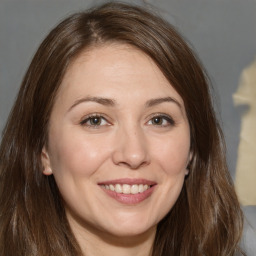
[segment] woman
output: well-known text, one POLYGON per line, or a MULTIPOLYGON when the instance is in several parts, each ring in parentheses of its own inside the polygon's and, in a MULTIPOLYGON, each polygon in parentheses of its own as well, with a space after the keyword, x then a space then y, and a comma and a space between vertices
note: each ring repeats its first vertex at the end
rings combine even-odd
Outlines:
POLYGON ((72 15, 53 29, 40 46, 26 74, 16 101, 4 130, 0 153, 1 165, 1 195, 0 199, 1 215, 0 249, 3 255, 87 255, 233 255, 242 253, 238 244, 242 233, 243 218, 226 164, 222 133, 216 120, 209 95, 206 76, 190 49, 173 27, 158 17, 138 7, 115 3, 109 3, 95 9, 72 15))

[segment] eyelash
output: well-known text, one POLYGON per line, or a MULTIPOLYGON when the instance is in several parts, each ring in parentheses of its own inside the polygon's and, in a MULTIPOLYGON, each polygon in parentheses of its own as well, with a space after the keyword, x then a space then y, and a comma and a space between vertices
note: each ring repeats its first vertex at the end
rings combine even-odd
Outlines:
POLYGON ((168 115, 160 113, 156 114, 153 114, 155 115, 151 116, 150 120, 148 122, 153 120, 155 118, 161 118, 163 123, 164 119, 167 123, 168 124, 163 124, 165 125, 161 124, 159 125, 155 124, 155 126, 165 127, 170 126, 175 126, 176 123, 175 122, 172 117, 171 117, 168 115))
POLYGON ((90 115, 85 117, 80 123, 82 126, 86 126, 90 128, 96 128, 96 129, 100 127, 101 125, 102 127, 101 123, 103 119, 104 120, 108 123, 109 126, 110 124, 111 123, 107 121, 107 119, 100 114, 92 114, 90 115), (100 120, 100 124, 85 124, 88 122, 92 122, 93 120, 93 118, 98 118, 100 120))
MULTIPOLYGON (((111 124, 105 117, 100 114, 91 114, 93 115, 86 116, 80 123, 80 125, 90 127, 88 128, 92 128, 96 129, 101 127, 99 126, 105 126, 105 124, 103 125, 101 124, 103 120, 108 124, 106 125, 111 125, 111 124), (98 118, 100 122, 100 124, 91 124, 93 123, 87 124, 87 122, 92 122, 93 120, 93 118, 98 118)), ((160 113, 156 114, 153 114, 155 115, 151 116, 149 121, 147 121, 147 123, 151 122, 156 118, 160 118, 161 120, 160 119, 161 124, 150 124, 150 125, 162 127, 173 126, 176 124, 174 120, 168 115, 160 113), (168 124, 162 124, 165 120, 167 123, 168 124)))

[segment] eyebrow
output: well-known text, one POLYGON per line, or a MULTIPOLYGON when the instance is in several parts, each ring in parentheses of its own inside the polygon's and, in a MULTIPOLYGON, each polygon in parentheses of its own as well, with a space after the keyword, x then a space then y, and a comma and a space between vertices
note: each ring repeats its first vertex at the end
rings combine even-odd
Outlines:
MULTIPOLYGON (((105 106, 113 107, 116 105, 116 101, 114 99, 98 97, 93 97, 90 96, 86 97, 76 100, 73 105, 69 108, 68 112, 76 106, 80 104, 80 103, 89 102, 95 102, 105 106)), ((174 103, 180 108, 182 108, 181 104, 175 99, 171 97, 165 97, 161 98, 157 98, 148 100, 145 104, 146 107, 152 107, 156 105, 158 105, 165 102, 169 102, 174 103)))
POLYGON ((160 98, 152 99, 148 100, 145 105, 147 106, 145 107, 152 107, 159 104, 166 102, 168 102, 175 103, 178 107, 182 109, 182 107, 180 103, 175 99, 171 97, 163 97, 165 98, 160 98))
POLYGON ((113 99, 98 97, 91 97, 89 96, 87 97, 76 100, 74 104, 69 108, 69 111, 76 106, 81 103, 88 102, 95 102, 105 106, 110 106, 112 107, 117 104, 115 102, 113 99))

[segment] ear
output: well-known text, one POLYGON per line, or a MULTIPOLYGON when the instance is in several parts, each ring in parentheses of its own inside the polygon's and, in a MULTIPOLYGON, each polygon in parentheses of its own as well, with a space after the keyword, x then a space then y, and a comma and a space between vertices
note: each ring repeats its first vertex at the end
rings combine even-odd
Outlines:
POLYGON ((47 151, 45 147, 45 145, 42 150, 41 156, 41 160, 43 167, 43 174, 49 176, 47 175, 52 175, 52 170, 51 168, 49 156, 47 151))
POLYGON ((191 161, 193 157, 193 153, 190 151, 188 158, 187 165, 185 173, 185 175, 188 175, 190 171, 190 167, 191 161))

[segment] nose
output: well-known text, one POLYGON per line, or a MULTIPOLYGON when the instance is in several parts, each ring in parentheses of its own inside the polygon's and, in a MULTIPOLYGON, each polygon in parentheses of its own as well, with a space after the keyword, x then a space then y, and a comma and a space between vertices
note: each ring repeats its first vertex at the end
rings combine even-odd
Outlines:
POLYGON ((112 157, 113 161, 116 165, 123 166, 135 170, 140 168, 140 167, 148 165, 150 163, 150 159, 149 155, 147 142, 142 130, 134 128, 132 129, 120 129, 116 137, 115 145, 112 157))

